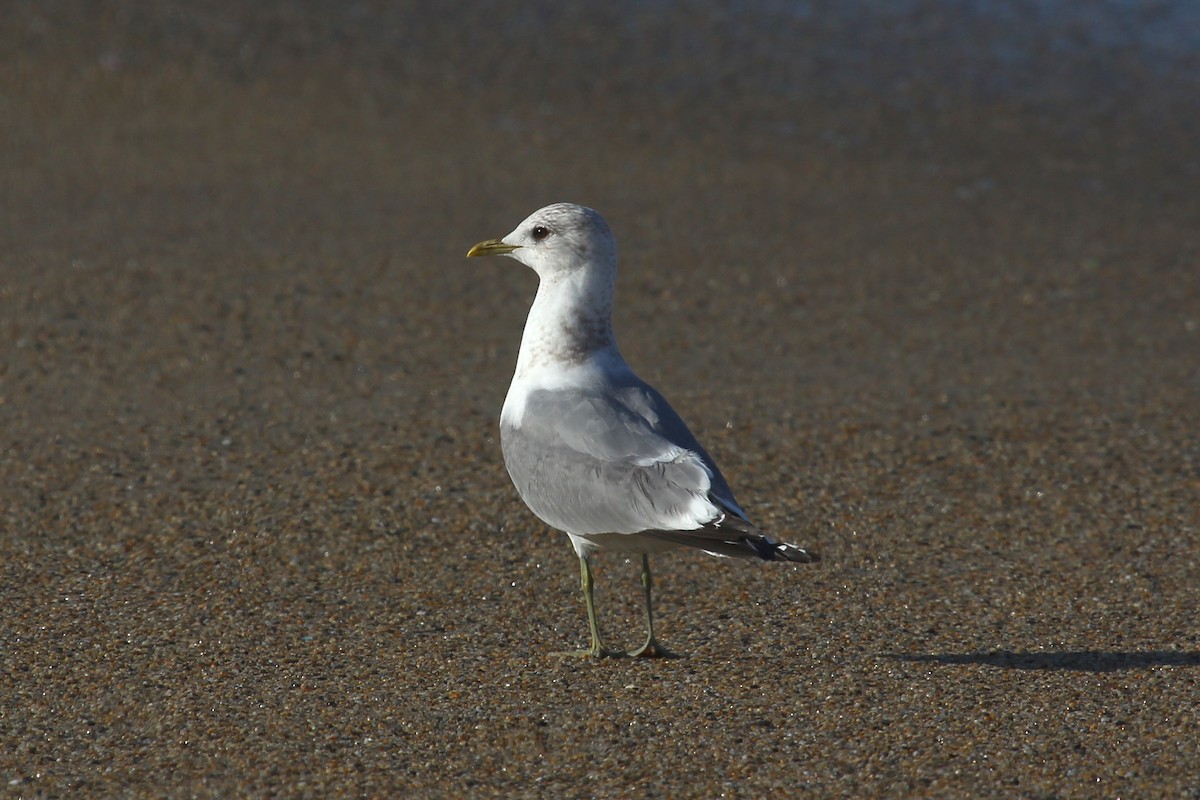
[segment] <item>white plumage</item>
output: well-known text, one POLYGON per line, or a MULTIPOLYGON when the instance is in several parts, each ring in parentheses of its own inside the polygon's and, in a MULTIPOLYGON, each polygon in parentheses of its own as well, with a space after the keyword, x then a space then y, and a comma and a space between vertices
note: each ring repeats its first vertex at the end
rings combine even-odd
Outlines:
POLYGON ((608 225, 595 210, 571 204, 555 204, 536 211, 505 238, 480 242, 467 255, 508 255, 535 270, 541 281, 526 323, 513 379, 501 415, 501 438, 506 466, 522 499, 543 522, 568 534, 579 556, 592 639, 589 655, 613 655, 602 647, 594 613, 589 557, 596 549, 642 554, 648 639, 634 655, 664 655, 653 634, 648 553, 680 546, 695 547, 715 555, 809 562, 817 558, 796 546, 775 541, 754 526, 739 506, 720 471, 664 397, 637 376, 621 357, 610 325, 617 264, 616 245, 608 225))

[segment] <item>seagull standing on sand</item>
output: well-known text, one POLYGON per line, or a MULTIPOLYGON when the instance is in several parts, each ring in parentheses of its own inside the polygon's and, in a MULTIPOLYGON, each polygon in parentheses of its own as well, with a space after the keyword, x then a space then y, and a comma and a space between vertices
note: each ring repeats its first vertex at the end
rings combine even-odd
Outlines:
POLYGON ((768 536, 748 520, 718 468, 662 394, 636 376, 619 353, 610 325, 617 266, 616 243, 602 215, 589 208, 562 202, 537 210, 504 238, 481 242, 470 249, 467 257, 506 255, 533 269, 541 280, 525 326, 515 371, 501 414, 501 442, 506 467, 521 498, 543 523, 567 533, 578 555, 592 644, 579 655, 602 656, 625 655, 602 647, 593 601, 593 583, 588 557, 598 549, 641 555, 647 638, 630 656, 669 656, 654 637, 649 554, 683 546, 698 548, 710 554, 807 563, 818 560, 816 555, 768 536))

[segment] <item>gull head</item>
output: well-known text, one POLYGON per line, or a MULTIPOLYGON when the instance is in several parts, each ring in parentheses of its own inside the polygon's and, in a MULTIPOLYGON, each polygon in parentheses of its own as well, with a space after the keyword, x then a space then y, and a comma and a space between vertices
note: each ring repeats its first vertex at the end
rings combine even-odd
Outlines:
POLYGON ((542 279, 552 279, 583 271, 600 270, 607 273, 615 273, 617 258, 615 239, 608 225, 601 215, 593 209, 569 203, 557 203, 540 209, 529 216, 510 233, 502 238, 479 242, 468 251, 467 257, 506 255, 535 270, 542 279))

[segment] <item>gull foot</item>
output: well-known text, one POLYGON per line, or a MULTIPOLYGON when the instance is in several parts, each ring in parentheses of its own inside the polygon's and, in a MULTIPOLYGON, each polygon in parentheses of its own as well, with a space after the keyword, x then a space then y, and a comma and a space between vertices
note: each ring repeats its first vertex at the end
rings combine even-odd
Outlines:
POLYGON ((680 658, 678 654, 668 650, 660 644, 655 639, 650 639, 640 647, 634 650, 628 652, 628 656, 636 658, 680 658))
POLYGON ((576 657, 585 658, 589 657, 596 658, 620 658, 626 655, 623 651, 611 650, 604 648, 590 648, 572 651, 553 652, 551 656, 565 658, 576 657))

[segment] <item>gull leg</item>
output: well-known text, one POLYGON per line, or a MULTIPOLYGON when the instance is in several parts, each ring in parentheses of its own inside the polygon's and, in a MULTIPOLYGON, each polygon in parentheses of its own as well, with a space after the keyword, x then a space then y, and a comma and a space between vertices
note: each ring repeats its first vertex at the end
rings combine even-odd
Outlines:
POLYGON ((621 653, 604 649, 601 642, 594 606, 593 595, 593 580, 588 559, 584 556, 580 556, 581 584, 583 590, 591 635, 591 645, 589 649, 556 654, 564 656, 589 656, 596 657, 617 656, 621 653))
POLYGON ((652 612, 652 576, 650 571, 648 554, 643 554, 641 578, 644 590, 645 604, 645 617, 648 635, 645 643, 640 647, 628 654, 634 657, 674 657, 674 654, 667 650, 658 643, 654 635, 652 612))

